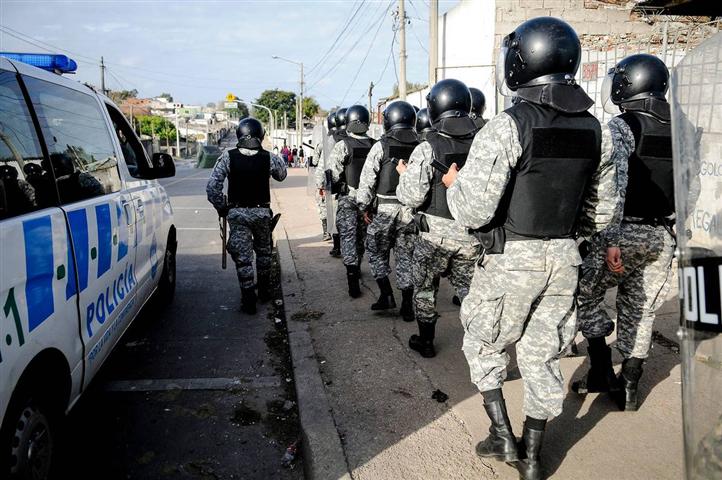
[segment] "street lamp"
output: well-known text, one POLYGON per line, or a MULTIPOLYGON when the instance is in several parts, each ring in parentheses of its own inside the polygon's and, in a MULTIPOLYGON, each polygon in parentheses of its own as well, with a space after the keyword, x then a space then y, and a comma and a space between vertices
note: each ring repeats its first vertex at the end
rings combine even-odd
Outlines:
POLYGON ((275 55, 271 56, 274 59, 283 61, 300 66, 300 92, 296 118, 296 125, 299 148, 303 142, 302 133, 303 135, 303 109, 304 87, 304 67, 303 62, 299 62, 275 55))

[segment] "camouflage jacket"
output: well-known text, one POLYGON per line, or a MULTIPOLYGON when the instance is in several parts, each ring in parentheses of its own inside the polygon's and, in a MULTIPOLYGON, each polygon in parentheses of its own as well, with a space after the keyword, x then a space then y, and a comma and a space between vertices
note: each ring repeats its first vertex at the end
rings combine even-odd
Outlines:
MULTIPOLYGON (((334 146, 331 152, 328 160, 328 164, 325 168, 325 170, 331 170, 333 182, 338 182, 345 168, 346 157, 349 153, 345 141, 339 141, 334 146)), ((356 197, 356 189, 350 186, 348 196, 355 201, 356 197)), ((366 135, 359 135, 351 133, 347 133, 349 137, 360 139, 367 138, 369 137, 366 135)))
MULTIPOLYGON (((492 119, 476 134, 465 165, 447 192, 447 199, 450 211, 459 224, 469 228, 475 229, 487 224, 492 220, 504 192, 521 155, 522 150, 515 121, 507 114, 502 112, 492 119)), ((603 229, 612 223, 618 211, 620 189, 615 161, 612 157, 612 136, 609 128, 602 124, 601 160, 589 186, 578 223, 581 235, 590 235, 603 229)))
MULTIPOLYGON (((415 148, 408 161, 407 169, 400 177, 398 186, 396 191, 398 199, 406 206, 412 208, 418 208, 424 203, 431 188, 434 174, 432 165, 433 155, 432 146, 425 140, 415 148)), ((479 242, 467 232, 467 228, 453 220, 426 214, 426 218, 431 236, 441 237, 474 244, 479 242)))

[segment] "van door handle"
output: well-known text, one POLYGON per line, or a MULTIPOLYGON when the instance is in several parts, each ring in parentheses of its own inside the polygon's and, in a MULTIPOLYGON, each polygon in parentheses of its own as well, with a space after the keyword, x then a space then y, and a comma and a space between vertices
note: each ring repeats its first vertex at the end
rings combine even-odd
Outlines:
POLYGON ((136 206, 138 214, 140 218, 144 218, 144 204, 142 200, 141 199, 137 199, 136 202, 136 206))
POLYGON ((133 206, 131 202, 124 202, 123 204, 126 220, 127 225, 132 225, 134 222, 134 211, 133 206))

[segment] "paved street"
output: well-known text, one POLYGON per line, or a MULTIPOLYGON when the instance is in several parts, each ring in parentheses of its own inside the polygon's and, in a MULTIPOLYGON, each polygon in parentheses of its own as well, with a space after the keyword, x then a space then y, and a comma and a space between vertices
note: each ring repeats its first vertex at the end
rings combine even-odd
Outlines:
MULTIPOLYGON (((518 478, 515 470, 503 464, 481 462, 473 453, 474 444, 484 437, 489 426, 480 396, 468 379, 468 367, 461 351, 462 332, 448 283, 443 280, 438 305, 441 316, 437 330, 437 358, 427 360, 408 350, 407 339, 417 328, 393 315, 372 313, 369 309, 378 291, 365 258, 362 267, 364 297, 352 301, 347 295, 345 272, 340 259, 329 258, 330 243, 321 241, 321 229, 312 198, 306 194, 306 170, 291 169, 287 181, 273 191, 290 245, 295 272, 284 271, 283 285, 295 284, 300 296, 295 311, 288 311, 290 330, 308 329, 343 451, 343 459, 354 479, 445 479, 518 478), (443 404, 430 397, 437 388, 450 396, 443 404)), ((679 479, 682 475, 682 458, 679 360, 674 341, 677 322, 677 298, 671 296, 660 311, 655 342, 640 385, 643 404, 637 413, 619 412, 607 396, 592 394, 583 399, 569 392, 562 416, 549 422, 543 453, 547 474, 557 479, 679 479)), ((521 434, 522 383, 513 360, 504 390, 516 434, 521 434)), ((589 366, 582 357, 562 359, 562 368, 567 384, 583 375, 589 366)), ((578 337, 580 353, 586 353, 586 341, 578 337)), ((615 354, 617 369, 621 359, 615 354)))
POLYGON ((148 479, 174 478, 225 479, 298 479, 303 477, 299 459, 290 470, 281 467, 281 459, 288 445, 298 438, 298 422, 284 324, 276 322, 274 302, 260 308, 256 316, 250 317, 240 313, 240 295, 233 263, 229 256, 227 270, 221 270, 221 247, 216 214, 205 199, 205 187, 210 171, 180 166, 176 177, 162 181, 171 197, 178 232, 177 287, 174 303, 163 312, 148 307, 123 339, 99 376, 73 411, 68 422, 69 437, 59 478, 148 479))

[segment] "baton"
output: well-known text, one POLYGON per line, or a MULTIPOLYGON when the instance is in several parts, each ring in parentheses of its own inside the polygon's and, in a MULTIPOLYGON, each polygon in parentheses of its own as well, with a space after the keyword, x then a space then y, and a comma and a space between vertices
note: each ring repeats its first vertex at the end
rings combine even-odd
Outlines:
MULTIPOLYGON (((222 269, 227 269, 227 252, 226 248, 227 234, 227 215, 225 216, 219 217, 220 234, 222 242, 222 264, 221 262, 222 269)), ((224 195, 224 203, 227 204, 227 200, 224 195)))

